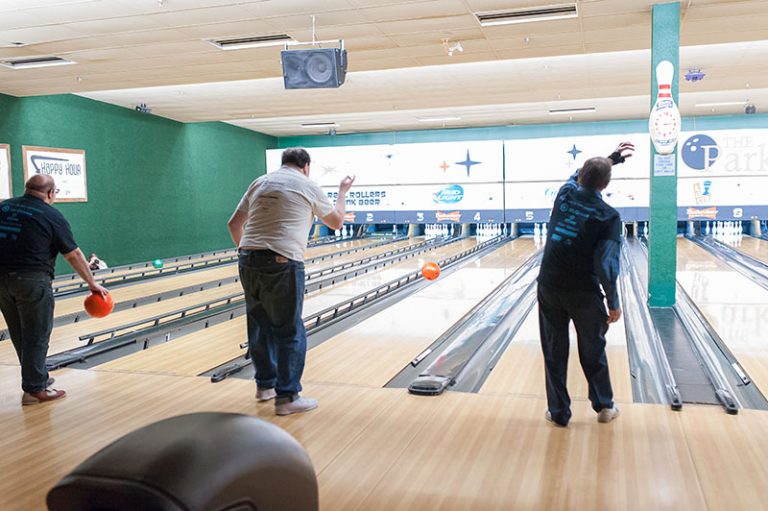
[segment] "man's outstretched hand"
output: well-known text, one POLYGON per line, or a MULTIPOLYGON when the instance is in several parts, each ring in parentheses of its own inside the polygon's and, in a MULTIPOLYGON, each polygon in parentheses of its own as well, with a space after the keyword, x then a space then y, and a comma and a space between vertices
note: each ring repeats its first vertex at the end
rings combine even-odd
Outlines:
POLYGON ((618 146, 614 152, 608 157, 612 161, 614 165, 625 162, 624 161, 633 155, 635 149, 633 144, 630 142, 621 142, 618 146))

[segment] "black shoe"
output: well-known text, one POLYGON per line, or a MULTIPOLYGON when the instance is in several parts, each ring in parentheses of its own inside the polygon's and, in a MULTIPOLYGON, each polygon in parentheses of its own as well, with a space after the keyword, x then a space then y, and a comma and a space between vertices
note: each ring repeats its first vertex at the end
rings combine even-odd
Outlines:
POLYGON ((562 424, 558 422, 554 421, 549 411, 548 410, 545 415, 546 420, 559 427, 567 427, 567 424, 562 424))

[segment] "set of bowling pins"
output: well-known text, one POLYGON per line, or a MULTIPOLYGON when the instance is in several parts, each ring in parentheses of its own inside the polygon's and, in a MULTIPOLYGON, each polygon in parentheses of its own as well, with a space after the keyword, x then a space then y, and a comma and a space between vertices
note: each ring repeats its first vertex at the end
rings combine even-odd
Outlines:
POLYGON ((534 227, 534 241, 536 246, 543 245, 546 241, 548 233, 548 227, 546 223, 541 223, 543 224, 536 223, 534 227))
POLYGON ((738 221, 718 221, 713 223, 707 222, 704 231, 705 235, 710 236, 719 241, 734 246, 739 246, 743 237, 742 223, 738 221))
POLYGON ((335 233, 336 237, 346 238, 350 238, 353 236, 354 230, 352 225, 350 224, 351 225, 342 226, 342 229, 338 230, 340 229, 335 230, 335 233))
POLYGON ((428 238, 451 236, 453 235, 454 228, 454 224, 425 224, 425 236, 428 238))
POLYGON ((478 238, 490 238, 500 236, 505 234, 506 228, 505 224, 487 223, 482 224, 477 224, 476 234, 478 238))

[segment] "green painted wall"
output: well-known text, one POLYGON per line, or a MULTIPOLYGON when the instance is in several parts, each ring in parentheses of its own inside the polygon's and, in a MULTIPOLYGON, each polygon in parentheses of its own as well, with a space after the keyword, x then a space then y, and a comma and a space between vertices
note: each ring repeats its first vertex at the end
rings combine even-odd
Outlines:
MULTIPOLYGON (((14 190, 18 195, 23 189, 22 145, 85 149, 89 202, 56 204, 72 225, 76 240, 85 253, 95 251, 111 265, 202 252, 232 245, 225 224, 250 181, 265 172, 265 149, 277 147, 275 138, 222 123, 199 123, 185 124, 72 95, 25 98, 0 97, 0 142, 12 144, 12 163, 14 190)), ((60 259, 56 272, 70 272, 68 265, 60 259)))

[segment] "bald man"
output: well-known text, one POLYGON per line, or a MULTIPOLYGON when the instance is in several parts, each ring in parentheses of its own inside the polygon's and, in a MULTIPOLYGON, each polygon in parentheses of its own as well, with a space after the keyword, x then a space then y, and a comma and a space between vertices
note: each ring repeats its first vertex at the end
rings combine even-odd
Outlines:
POLYGON ((56 256, 60 253, 88 285, 92 292, 106 294, 107 290, 96 283, 83 254, 75 242, 69 224, 60 212, 52 207, 58 191, 54 179, 47 175, 34 175, 25 183, 25 195, 0 202, 0 309, 4 317, 21 366, 23 396, 21 405, 30 405, 65 398, 65 391, 51 388, 54 379, 50 378, 45 364, 53 322, 54 300, 51 284, 54 274, 56 256))

